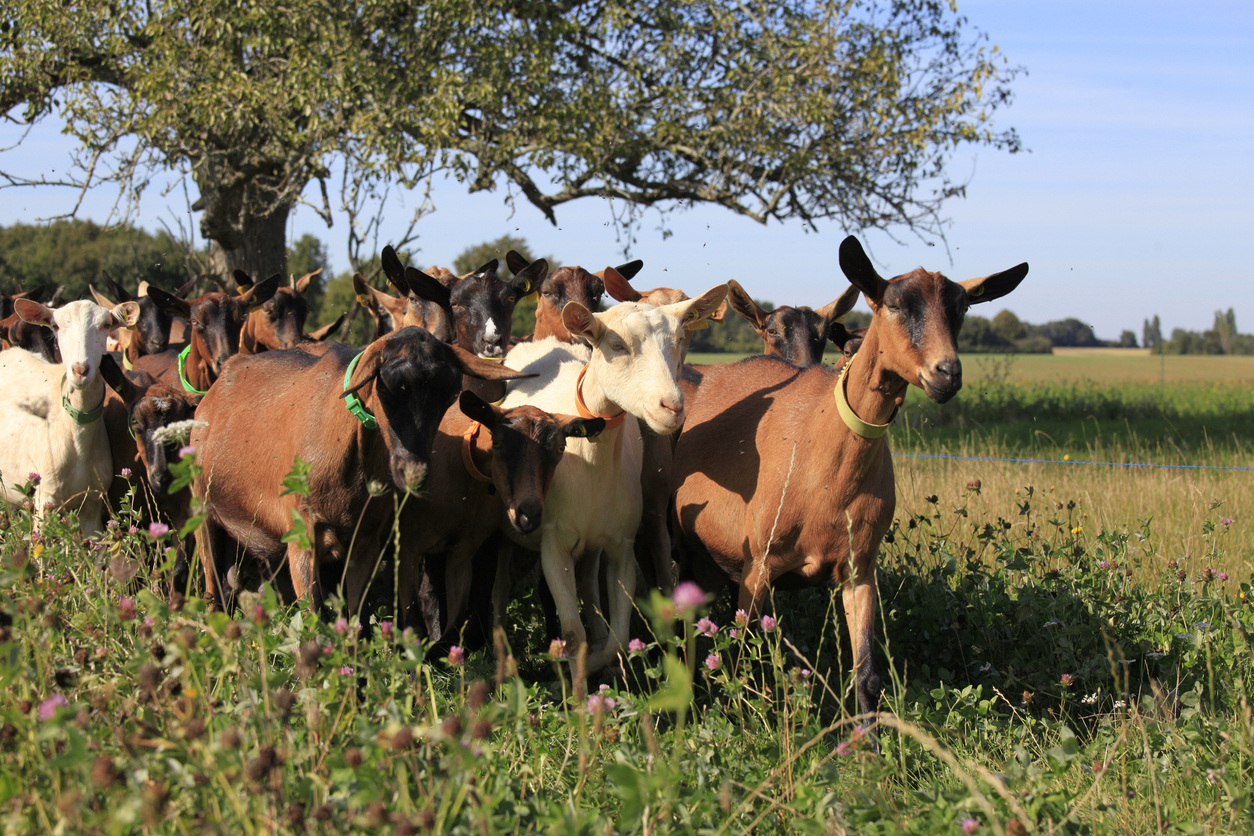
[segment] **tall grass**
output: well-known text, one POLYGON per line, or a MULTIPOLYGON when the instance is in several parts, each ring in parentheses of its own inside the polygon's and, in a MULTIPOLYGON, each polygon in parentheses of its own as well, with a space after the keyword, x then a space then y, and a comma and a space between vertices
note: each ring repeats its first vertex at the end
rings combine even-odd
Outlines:
POLYGON ((211 613, 196 595, 166 600, 150 592, 171 568, 170 535, 114 525, 98 543, 83 543, 72 515, 32 534, 29 507, 11 509, 0 518, 0 822, 5 832, 371 833, 375 832, 1052 833, 1242 832, 1254 829, 1254 724, 1248 698, 1254 663, 1248 640, 1254 624, 1249 575, 1219 577, 1239 539, 1213 508, 1189 521, 1201 545, 1187 561, 1155 525, 1100 526, 1082 517, 1088 505, 1056 490, 1021 488, 1008 515, 987 479, 901 509, 884 546, 880 577, 883 668, 892 682, 879 723, 877 755, 854 709, 847 645, 835 592, 779 593, 777 625, 741 623, 726 597, 698 607, 654 595, 640 603, 647 625, 610 684, 585 684, 580 659, 561 646, 509 648, 502 634, 493 649, 428 659, 428 648, 377 613, 370 624, 279 603, 270 589, 246 596, 237 614, 211 613))

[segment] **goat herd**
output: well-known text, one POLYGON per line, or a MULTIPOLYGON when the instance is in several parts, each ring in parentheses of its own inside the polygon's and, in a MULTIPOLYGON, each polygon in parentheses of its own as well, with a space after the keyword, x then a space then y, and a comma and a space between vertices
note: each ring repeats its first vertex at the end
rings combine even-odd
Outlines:
POLYGON ((187 425, 200 472, 190 488, 206 514, 195 541, 206 590, 218 607, 231 608, 237 591, 267 581, 319 607, 328 591, 340 588, 350 611, 367 605, 369 585, 385 561, 394 568, 401 618, 434 640, 450 640, 472 623, 500 622, 514 587, 538 561, 569 648, 588 643, 587 670, 609 667, 627 639, 638 576, 669 592, 675 570, 709 590, 738 583, 740 607, 756 618, 770 605, 770 589, 800 583, 841 587, 864 712, 875 709, 881 686, 871 651, 876 600, 875 556, 894 513, 894 479, 886 432, 911 383, 942 403, 962 387, 956 337, 969 304, 999 299, 1020 284, 1028 265, 958 283, 921 269, 885 281, 852 235, 840 244, 839 263, 852 286, 827 307, 761 310, 734 280, 691 298, 678 289, 633 290, 639 261, 595 273, 507 256, 512 280, 498 279, 495 260, 467 276, 403 266, 391 248, 383 250, 382 268, 399 296, 381 292, 355 276, 358 301, 376 321, 374 338, 363 350, 303 333, 307 277, 281 288, 278 275, 255 284, 238 272, 239 293, 211 292, 195 298, 142 286, 137 300, 111 282, 118 305, 101 296, 52 308, 20 295, 4 298, 0 360, 0 480, 11 503, 34 472, 36 525, 55 509, 76 509, 85 536, 95 535, 132 484, 118 475, 125 467, 146 475, 142 512, 177 527, 191 514, 187 490, 171 495, 169 463, 179 458, 187 425), (762 334, 767 355, 710 367, 683 364, 692 333, 721 316, 726 300, 762 334), (511 345, 511 317, 517 300, 538 292, 535 334, 511 345), (874 312, 869 328, 852 336, 839 322, 862 294, 874 312), (307 465, 307 491, 284 491, 297 458, 307 465), (835 369, 819 362, 829 337, 846 351, 835 369), (598 311, 605 291, 621 304, 598 311))

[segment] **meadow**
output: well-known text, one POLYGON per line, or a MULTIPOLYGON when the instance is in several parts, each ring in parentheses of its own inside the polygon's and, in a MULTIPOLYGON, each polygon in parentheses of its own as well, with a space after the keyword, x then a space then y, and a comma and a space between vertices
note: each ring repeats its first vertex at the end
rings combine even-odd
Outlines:
POLYGON ((125 517, 98 543, 84 545, 71 517, 32 535, 29 509, 11 508, 0 519, 0 825, 7 832, 185 833, 555 832, 568 833, 1254 833, 1254 716, 1248 699, 1254 675, 1254 540, 1246 533, 1254 496, 1250 435, 1254 366, 1243 358, 1167 357, 1165 385, 1157 356, 1077 355, 963 358, 968 382, 956 400, 941 407, 910 397, 892 433, 899 506, 880 559, 882 669, 890 678, 876 741, 859 731, 838 596, 822 590, 778 593, 775 622, 740 624, 730 599, 641 598, 641 633, 612 682, 585 684, 578 659, 543 640, 535 600, 515 602, 510 629, 490 647, 428 658, 426 647, 378 613, 369 624, 283 605, 265 588, 232 614, 211 613, 194 589, 166 598, 153 585, 171 568, 170 535, 132 529, 125 517))

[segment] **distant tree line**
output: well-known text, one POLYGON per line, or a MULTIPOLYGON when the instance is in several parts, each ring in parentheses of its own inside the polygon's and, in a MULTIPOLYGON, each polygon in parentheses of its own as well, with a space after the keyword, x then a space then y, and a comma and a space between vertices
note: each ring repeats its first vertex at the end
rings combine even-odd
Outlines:
MULTIPOLYGON (((42 286, 64 286, 64 299, 90 298, 89 284, 104 290, 103 275, 107 274, 133 294, 142 280, 169 290, 200 274, 208 252, 194 251, 165 231, 153 233, 129 226, 103 227, 91 221, 62 220, 47 224, 18 224, 0 228, 0 292, 10 293, 42 286)), ((1049 353, 1053 347, 1138 347, 1135 333, 1125 329, 1116 341, 1098 339, 1090 326, 1073 317, 1039 324, 1026 323, 1007 309, 989 319, 968 314, 959 337, 959 350, 965 353, 1049 353)), ((329 275, 327 246, 314 235, 304 234, 286 250, 289 279, 322 269, 306 291, 311 313, 309 327, 315 329, 356 308, 351 272, 329 275)), ((1177 328, 1164 340, 1158 315, 1144 321, 1140 345, 1167 354, 1254 354, 1254 335, 1238 333, 1234 308, 1216 312, 1213 328, 1200 332, 1177 328)), ((694 334, 693 352, 757 352, 762 341, 747 320, 729 311, 724 320, 694 334)), ((530 260, 537 257, 522 238, 507 236, 465 248, 447 267, 460 276, 496 258, 500 276, 508 277, 504 254, 514 249, 530 260)), ((529 334, 534 326, 534 296, 522 300, 515 309, 514 334, 529 334)), ((347 324, 341 336, 352 342, 361 342, 367 331, 359 316, 347 324)), ((845 317, 846 328, 855 329, 869 325, 870 314, 856 310, 845 317)), ((376 259, 362 268, 377 287, 385 287, 376 259)), ((401 251, 401 260, 424 269, 433 266, 420 258, 401 251)), ((772 302, 756 300, 765 311, 774 309, 772 302)), ((552 269, 561 265, 553 256, 545 256, 552 269)), ((199 292, 214 289, 207 283, 199 292)))
POLYGON ((1171 354, 1238 355, 1254 355, 1254 334, 1240 334, 1237 329, 1235 310, 1230 308, 1225 311, 1217 309, 1212 328, 1200 332, 1177 328, 1173 329, 1169 339, 1163 339, 1158 315, 1144 321, 1143 330, 1143 344, 1155 353, 1171 354))

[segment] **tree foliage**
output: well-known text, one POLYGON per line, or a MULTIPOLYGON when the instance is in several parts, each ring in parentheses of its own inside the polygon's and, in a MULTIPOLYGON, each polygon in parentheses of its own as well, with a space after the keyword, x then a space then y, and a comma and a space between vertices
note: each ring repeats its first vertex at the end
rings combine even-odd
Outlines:
MULTIPOLYGON (((557 207, 584 197, 612 198, 620 221, 630 227, 645 206, 665 211, 699 202, 717 204, 762 222, 832 220, 847 229, 900 227, 939 236, 942 204, 965 188, 945 171, 956 149, 971 144, 1018 150, 1015 131, 994 129, 992 116, 1007 101, 1015 69, 943 0, 768 0, 734 4, 694 0, 444 0, 407 4, 370 0, 349 4, 289 0, 279 12, 271 4, 218 0, 65 4, 56 0, 26 0, 0 11, 0 114, 27 123, 57 116, 81 149, 69 183, 116 183, 131 211, 154 171, 171 169, 195 182, 202 235, 217 244, 218 267, 282 273, 286 220, 293 206, 306 201, 330 223, 335 204, 349 212, 350 254, 370 255, 380 218, 367 215, 393 185, 416 188, 447 172, 474 190, 504 188, 505 200, 523 199, 555 223, 557 207)), ((0 185, 51 182, 7 173, 0 185)))
POLYGON ((38 286, 65 286, 65 300, 90 298, 89 285, 93 284, 108 296, 113 296, 102 281, 105 273, 134 294, 143 280, 169 291, 184 283, 193 275, 185 248, 164 231, 153 234, 131 227, 105 228, 93 222, 74 220, 42 225, 19 224, 0 228, 0 292, 10 293, 20 289, 31 290, 38 286))

